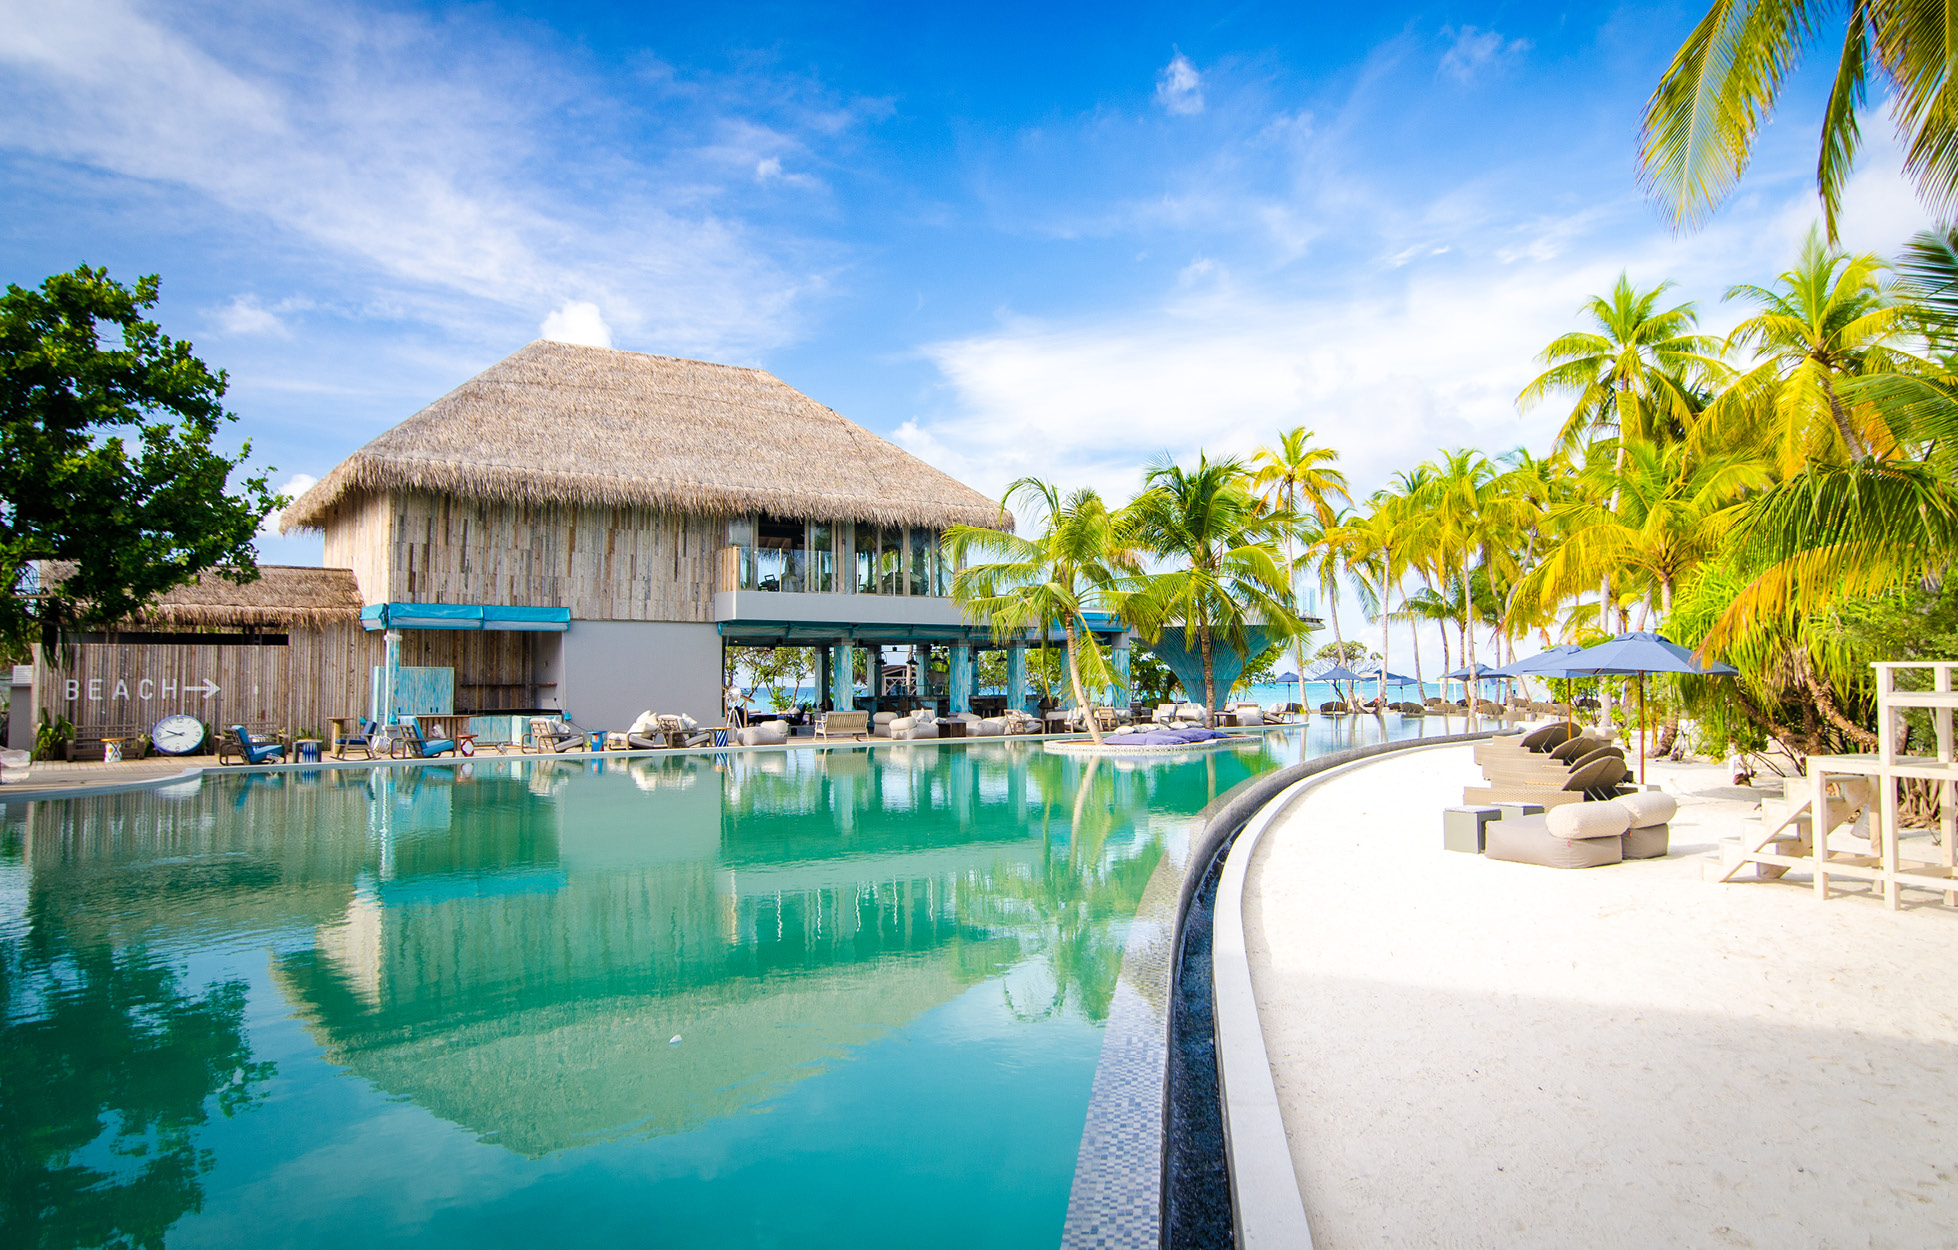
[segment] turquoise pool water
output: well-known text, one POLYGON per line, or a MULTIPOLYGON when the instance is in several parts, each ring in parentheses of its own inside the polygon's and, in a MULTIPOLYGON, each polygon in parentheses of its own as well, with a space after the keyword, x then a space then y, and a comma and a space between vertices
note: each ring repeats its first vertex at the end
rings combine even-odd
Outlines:
POLYGON ((1126 926, 1160 857, 1179 848, 1189 816, 1249 775, 1377 736, 1378 721, 1348 718, 1275 734, 1253 747, 1176 761, 1090 763, 1014 743, 663 756, 584 763, 489 757, 456 766, 240 775, 169 790, 0 807, 0 1242, 10 1245, 310 1246, 1048 1247, 1057 1241, 1126 926))

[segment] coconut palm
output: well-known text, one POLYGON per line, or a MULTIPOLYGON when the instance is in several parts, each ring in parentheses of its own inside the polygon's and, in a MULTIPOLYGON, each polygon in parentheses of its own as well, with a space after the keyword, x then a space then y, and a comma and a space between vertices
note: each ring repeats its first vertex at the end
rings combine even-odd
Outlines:
POLYGON ((1148 639, 1159 638, 1165 628, 1181 626, 1187 645, 1196 645, 1201 657, 1205 705, 1213 714, 1217 704, 1213 654, 1219 642, 1248 655, 1250 631, 1256 626, 1280 640, 1294 635, 1303 627, 1291 603, 1290 577, 1276 546, 1279 527, 1259 507, 1241 463, 1233 458, 1214 462, 1200 455, 1197 465, 1189 470, 1164 459, 1150 465, 1144 491, 1125 509, 1139 543, 1169 566, 1140 580, 1140 588, 1124 596, 1122 611, 1148 639))
MULTIPOLYGON (((1688 429, 1699 407, 1698 390, 1722 383, 1731 372, 1720 358, 1718 340, 1692 332, 1698 317, 1690 302, 1659 311, 1657 305, 1671 283, 1639 291, 1622 272, 1609 295, 1590 299, 1582 309, 1596 328, 1560 336, 1539 353, 1539 362, 1552 366, 1522 389, 1517 402, 1526 409, 1554 392, 1574 392, 1577 398, 1558 435, 1558 450, 1567 454, 1591 438, 1608 437, 1621 446, 1679 436, 1688 429)), ((1606 582, 1599 585, 1600 626, 1610 631, 1611 586, 1606 582)))
POLYGON ((1754 349, 1761 363, 1737 380, 1709 407, 1695 441, 1730 449, 1771 447, 1780 474, 1790 477, 1816 461, 1837 463, 1894 447, 1896 440, 1878 403, 1855 404, 1843 393, 1842 380, 1862 375, 1929 370, 1929 363, 1901 349, 1899 342, 1916 327, 1921 313, 1915 305, 1894 299, 1879 278, 1886 266, 1872 254, 1850 256, 1825 245, 1817 233, 1810 232, 1795 267, 1781 274, 1775 288, 1738 284, 1727 295, 1757 304, 1761 311, 1736 326, 1727 344, 1754 349))
MULTIPOLYGON (((1294 519, 1284 533, 1284 552, 1295 609, 1304 615, 1296 584, 1300 571, 1296 544, 1301 536, 1314 537, 1334 521, 1338 505, 1350 499, 1345 475, 1334 467, 1340 455, 1335 449, 1312 445, 1313 432, 1301 426, 1281 433, 1277 446, 1261 446, 1250 458, 1251 484, 1271 510, 1294 519)), ((1303 630, 1294 639, 1296 671, 1305 672, 1303 630)))
POLYGON ((1504 506, 1493 486, 1499 473, 1495 464, 1477 450, 1459 449, 1445 453, 1435 468, 1435 480, 1427 501, 1439 534, 1438 542, 1450 553, 1462 582, 1467 629, 1463 632, 1464 665, 1470 674, 1469 725, 1474 727, 1477 710, 1476 685, 1471 678, 1476 671, 1474 577, 1476 560, 1489 564, 1500 556, 1500 549, 1493 541, 1493 523, 1504 506))
POLYGON ((1722 381, 1730 371, 1721 359, 1719 339, 1694 333, 1698 313, 1690 302, 1659 310, 1658 302, 1673 283, 1638 290, 1622 272, 1608 295, 1591 297, 1579 311, 1594 327, 1562 335, 1546 346, 1536 359, 1549 367, 1522 390, 1517 403, 1527 409, 1557 392, 1573 393, 1576 399, 1557 436, 1557 448, 1568 452, 1592 437, 1607 436, 1630 442, 1646 442, 1683 434, 1699 406, 1698 391, 1722 381))
POLYGON ((945 531, 944 542, 958 569, 953 578, 953 596, 969 620, 986 622, 997 640, 1032 629, 1044 638, 1053 621, 1061 624, 1073 697, 1096 743, 1101 741, 1086 690, 1121 683, 1088 626, 1085 613, 1115 607, 1121 580, 1141 573, 1141 560, 1122 517, 1110 511, 1095 490, 1082 488, 1063 497, 1058 488, 1037 478, 1023 478, 1010 485, 1002 500, 1002 519, 1017 497, 1036 511, 1031 536, 1022 536, 1003 529, 957 525, 945 531), (988 563, 970 563, 974 556, 998 557, 988 563))
POLYGON ((1772 114, 1785 79, 1807 50, 1834 30, 1838 12, 1846 19, 1843 41, 1822 121, 1816 177, 1828 238, 1836 239, 1843 190, 1860 144, 1859 117, 1873 71, 1881 78, 1905 157, 1904 165, 1926 206, 1943 216, 1958 202, 1958 77, 1958 27, 1946 7, 1903 0, 1857 0, 1843 7, 1812 0, 1716 0, 1675 55, 1646 107, 1640 163, 1647 190, 1681 223, 1700 223, 1726 198, 1747 166, 1758 129, 1772 114))

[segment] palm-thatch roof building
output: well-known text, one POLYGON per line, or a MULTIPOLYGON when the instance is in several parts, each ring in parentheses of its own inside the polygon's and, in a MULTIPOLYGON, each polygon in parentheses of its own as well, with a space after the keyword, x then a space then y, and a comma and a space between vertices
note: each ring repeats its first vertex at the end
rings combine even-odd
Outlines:
POLYGON ((940 555, 939 534, 949 524, 1011 524, 990 500, 758 369, 540 341, 495 364, 355 452, 285 511, 284 526, 324 532, 326 563, 352 570, 368 628, 400 634, 410 648, 419 634, 454 630, 499 633, 523 649, 524 680, 455 673, 457 711, 560 707, 585 725, 620 726, 647 707, 719 718, 721 650, 726 643, 820 645, 827 688, 847 707, 850 666, 837 647, 937 642, 954 645, 954 699, 962 667, 970 690, 970 645, 988 640, 964 622, 949 597, 951 570, 940 555))

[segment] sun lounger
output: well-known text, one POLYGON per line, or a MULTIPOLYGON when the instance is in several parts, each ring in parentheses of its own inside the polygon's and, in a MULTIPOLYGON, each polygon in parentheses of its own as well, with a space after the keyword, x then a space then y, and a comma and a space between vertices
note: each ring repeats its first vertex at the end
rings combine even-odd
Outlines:
POLYGON ((449 739, 428 739, 424 735, 416 716, 401 717, 401 725, 407 732, 394 740, 390 754, 397 758, 433 758, 443 754, 458 755, 458 743, 449 739))
POLYGON ((248 733, 243 725, 232 725, 219 747, 218 760, 221 766, 234 759, 239 763, 255 765, 284 761, 286 747, 283 741, 272 735, 255 735, 248 733))
POLYGON ((785 745, 789 738, 789 727, 786 721, 778 719, 769 721, 757 722, 741 728, 737 732, 739 746, 760 746, 785 745))
POLYGON ((1559 807, 1539 815, 1505 818, 1488 822, 1484 830, 1486 856, 1491 859, 1567 869, 1604 866, 1632 859, 1661 858, 1669 851, 1669 821, 1677 810, 1677 802, 1670 795, 1641 791, 1598 802, 1559 807))
POLYGON ((527 753, 556 753, 583 749, 589 745, 587 735, 558 718, 537 717, 530 719, 522 750, 527 753))

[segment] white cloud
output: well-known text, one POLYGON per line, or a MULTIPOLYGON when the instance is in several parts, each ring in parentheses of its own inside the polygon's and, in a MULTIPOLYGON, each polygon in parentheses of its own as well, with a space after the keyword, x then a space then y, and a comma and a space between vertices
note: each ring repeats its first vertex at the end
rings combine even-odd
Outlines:
POLYGON ((781 158, 771 156, 760 161, 756 164, 755 171, 757 179, 765 182, 772 178, 778 178, 784 173, 781 158))
POLYGON ((219 328, 226 333, 237 335, 273 335, 285 337, 290 333, 277 313, 263 306, 254 295, 239 295, 229 304, 218 310, 216 314, 219 328))
POLYGON ((1193 115, 1203 111, 1205 104, 1200 75, 1188 58, 1178 51, 1158 75, 1155 97, 1164 109, 1173 115, 1193 115))
POLYGON ((567 343, 610 349, 613 345, 612 331, 604 319, 598 306, 591 302, 571 300, 548 315, 541 324, 539 333, 542 338, 567 343))
MULTIPOLYGON (((318 483, 316 476, 296 472, 275 488, 277 493, 295 500, 318 483)), ((260 522, 259 535, 266 537, 278 537, 284 509, 274 509, 260 522)))
POLYGON ((1453 42, 1441 57, 1439 67, 1441 73, 1465 84, 1479 76, 1483 70, 1498 66, 1528 50, 1531 44, 1525 39, 1506 40, 1499 32, 1479 30, 1472 26, 1465 26, 1456 31, 1444 27, 1443 36, 1453 34, 1453 42))
MULTIPOLYGON (((593 293, 622 332, 664 347, 743 354, 792 336, 799 298, 822 281, 797 260, 798 242, 787 231, 758 236, 713 203, 726 152, 687 135, 624 158, 611 139, 565 120, 600 113, 603 91, 538 47, 501 38, 469 22, 358 14, 334 6, 263 5, 211 13, 176 8, 139 9, 122 0, 74 0, 56 5, 0 0, 0 145, 154 184, 189 189, 232 215, 271 225, 317 252, 356 263, 374 298, 420 320, 465 330, 482 325, 484 301, 518 315, 569 288, 593 293)), ((740 170, 756 169, 755 144, 783 145, 791 139, 734 128, 728 145, 750 152, 740 170)), ((275 332, 249 301, 232 309, 237 332, 275 332)), ((820 116, 811 127, 845 124, 820 116)))

